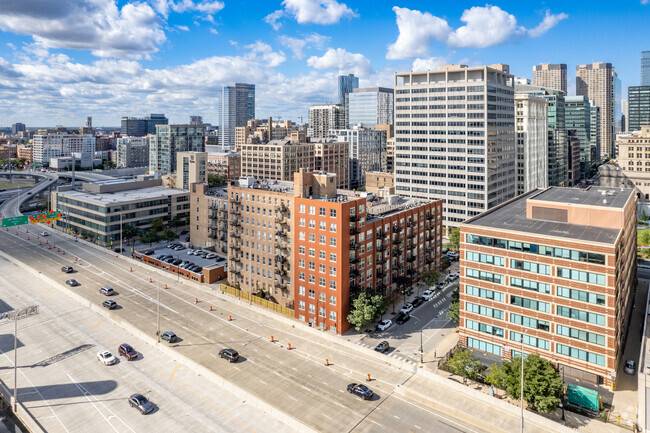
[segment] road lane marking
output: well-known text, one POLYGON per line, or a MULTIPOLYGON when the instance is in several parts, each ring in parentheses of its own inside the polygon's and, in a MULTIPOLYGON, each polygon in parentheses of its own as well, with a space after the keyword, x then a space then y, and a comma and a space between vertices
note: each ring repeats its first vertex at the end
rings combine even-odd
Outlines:
POLYGON ((106 319, 102 318, 93 328, 93 329, 97 329, 97 327, 106 319))
POLYGON ((176 366, 173 371, 172 375, 170 376, 170 380, 173 380, 174 377, 180 365, 181 364, 176 364, 176 366))
POLYGON ((41 292, 40 295, 44 295, 52 290, 54 290, 54 288, 53 287, 49 287, 51 288, 44 290, 46 291, 41 292))

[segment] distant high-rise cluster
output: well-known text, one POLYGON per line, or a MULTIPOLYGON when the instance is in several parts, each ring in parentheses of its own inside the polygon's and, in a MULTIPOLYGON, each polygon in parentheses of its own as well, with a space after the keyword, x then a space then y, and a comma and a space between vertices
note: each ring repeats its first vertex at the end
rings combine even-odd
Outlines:
POLYGON ((650 51, 643 51, 641 55, 641 73, 640 86, 650 86, 650 51))
POLYGON ((233 86, 224 86, 222 89, 218 115, 219 123, 219 144, 223 150, 230 150, 235 148, 235 128, 245 126, 249 120, 255 119, 255 84, 237 83, 233 86))
POLYGON ((156 134, 156 125, 165 125, 169 123, 168 119, 166 118, 164 114, 148 114, 144 118, 126 117, 122 117, 121 122, 121 134, 124 136, 145 136, 149 134, 156 134))
POLYGON ((567 95, 567 64, 541 64, 539 65, 535 65, 533 69, 533 85, 543 87, 561 90, 567 95))
POLYGON ((580 96, 585 96, 589 99, 594 101, 594 104, 600 108, 600 156, 615 156, 613 147, 615 130, 616 123, 615 119, 616 111, 615 103, 616 99, 616 85, 617 75, 611 63, 600 63, 580 65, 576 67, 576 94, 580 96))

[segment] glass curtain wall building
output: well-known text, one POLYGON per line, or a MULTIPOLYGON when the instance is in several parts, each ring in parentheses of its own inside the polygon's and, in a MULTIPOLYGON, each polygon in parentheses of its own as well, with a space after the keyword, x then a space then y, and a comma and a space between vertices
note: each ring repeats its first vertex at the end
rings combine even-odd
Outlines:
POLYGON ((348 94, 348 99, 346 107, 348 123, 348 127, 359 125, 367 127, 373 127, 377 125, 382 125, 393 124, 393 89, 380 87, 368 88, 355 89, 352 93, 348 94))
POLYGON ((628 89, 628 100, 629 126, 628 131, 633 132, 641 130, 641 126, 646 125, 650 125, 650 85, 644 86, 630 86, 628 89))
POLYGON ((234 86, 224 86, 222 89, 218 115, 219 123, 219 143, 224 151, 233 149, 235 146, 235 128, 238 127, 246 126, 248 121, 255 118, 255 84, 236 83, 234 86))
POLYGON ((640 86, 650 86, 650 51, 643 51, 641 55, 641 75, 640 86))

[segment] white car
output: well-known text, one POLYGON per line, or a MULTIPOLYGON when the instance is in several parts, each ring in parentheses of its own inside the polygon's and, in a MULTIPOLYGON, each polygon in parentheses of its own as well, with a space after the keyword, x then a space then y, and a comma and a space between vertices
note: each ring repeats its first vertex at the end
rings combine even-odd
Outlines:
POLYGON ((110 352, 106 350, 102 350, 97 353, 97 357, 99 361, 103 363, 105 365, 111 365, 115 364, 117 360, 116 359, 110 352))
POLYGON ((40 233, 41 236, 45 236, 43 237, 49 236, 49 235, 47 231, 44 231, 40 233))
POLYGON ((392 325, 392 321, 390 319, 386 319, 379 322, 376 328, 377 328, 378 331, 383 331, 387 329, 392 325))
POLYGON ((431 290, 426 290, 422 293, 421 298, 425 301, 429 301, 433 296, 434 292, 431 290))
POLYGON ((194 250, 190 249, 188 249, 187 254, 190 255, 194 255, 194 250))
POLYGON ((414 309, 414 307, 411 303, 407 303, 400 309, 400 313, 408 314, 409 313, 414 309))

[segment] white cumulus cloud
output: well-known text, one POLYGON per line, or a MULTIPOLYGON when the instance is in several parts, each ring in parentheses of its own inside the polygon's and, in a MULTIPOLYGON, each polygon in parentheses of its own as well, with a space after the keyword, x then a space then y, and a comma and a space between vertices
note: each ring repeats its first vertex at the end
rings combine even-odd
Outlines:
POLYGON ((340 3, 335 0, 284 0, 282 3, 284 9, 277 10, 266 16, 263 20, 271 25, 276 30, 280 29, 281 23, 277 21, 284 16, 290 16, 295 18, 298 23, 303 24, 315 24, 328 25, 338 23, 342 18, 347 17, 351 18, 359 15, 343 3, 340 3))
POLYGON ((322 57, 314 56, 310 57, 307 61, 308 65, 316 69, 323 70, 336 70, 342 73, 353 73, 358 76, 367 76, 373 71, 369 60, 361 54, 355 53, 351 53, 344 49, 340 48, 334 49, 330 47, 322 57))
POLYGON ((260 41, 256 41, 255 43, 245 46, 247 49, 251 50, 247 57, 249 59, 253 59, 257 58, 261 59, 266 66, 270 67, 274 67, 278 66, 286 61, 286 57, 283 51, 277 52, 273 51, 272 47, 269 45, 260 41))
POLYGON ((396 14, 396 20, 399 31, 399 35, 395 43, 389 45, 386 58, 391 60, 412 58, 418 56, 423 56, 427 54, 429 46, 433 40, 445 40, 451 31, 451 29, 445 20, 434 16, 427 12, 422 12, 405 8, 396 7, 392 9, 396 14))
POLYGON ((448 41, 449 45, 457 47, 471 47, 482 48, 503 43, 513 36, 522 35, 526 30, 522 27, 517 26, 517 21, 515 17, 496 6, 487 5, 486 7, 473 7, 463 12, 461 19, 467 25, 460 27, 449 35, 448 41))
POLYGON ((564 13, 556 14, 551 14, 548 9, 544 18, 539 25, 532 29, 528 30, 528 34, 532 37, 538 37, 542 35, 555 26, 561 21, 568 18, 568 15, 564 13))
POLYGON ((449 59, 446 57, 432 57, 428 58, 416 58, 413 62, 411 71, 437 70, 438 67, 444 65, 449 64, 449 59))
POLYGON ((313 33, 303 38, 295 38, 284 35, 282 35, 278 38, 281 44, 291 50, 294 58, 302 59, 304 56, 303 50, 307 48, 314 48, 321 49, 329 42, 330 38, 327 36, 321 35, 317 33, 313 33))
POLYGON ((175 28, 181 31, 189 32, 190 30, 188 26, 182 25, 176 25, 175 28))
POLYGON ((204 0, 200 0, 196 1, 192 0, 180 0, 176 1, 172 0, 152 0, 152 4, 156 11, 165 17, 168 17, 170 9, 171 10, 177 13, 192 12, 201 12, 212 15, 222 10, 225 6, 222 1, 204 0))

